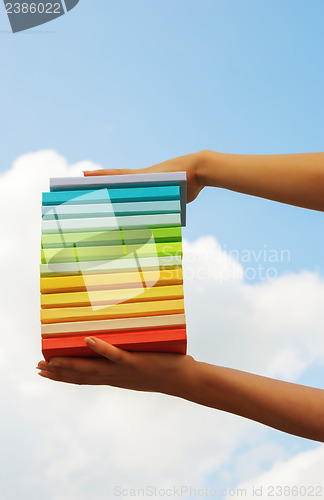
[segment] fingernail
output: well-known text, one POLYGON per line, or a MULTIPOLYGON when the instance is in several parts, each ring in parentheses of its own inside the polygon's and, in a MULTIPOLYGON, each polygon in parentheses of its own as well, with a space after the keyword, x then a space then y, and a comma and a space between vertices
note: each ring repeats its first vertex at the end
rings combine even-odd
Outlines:
POLYGON ((97 344, 96 343, 95 339, 90 337, 86 337, 85 339, 84 337, 85 342, 88 344, 93 346, 97 344))
POLYGON ((45 378, 49 378, 48 374, 45 372, 39 372, 38 375, 45 378))

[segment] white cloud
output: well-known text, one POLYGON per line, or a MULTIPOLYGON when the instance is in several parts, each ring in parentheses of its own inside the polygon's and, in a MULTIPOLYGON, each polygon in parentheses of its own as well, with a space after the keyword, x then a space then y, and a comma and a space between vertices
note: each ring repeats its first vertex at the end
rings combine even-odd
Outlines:
POLYGON ((281 377, 292 380, 296 380, 303 371, 307 366, 307 362, 304 358, 303 360, 300 352, 299 356, 293 349, 285 348, 276 354, 273 358, 268 364, 267 369, 267 373, 273 377, 281 377))
MULTIPOLYGON (((247 499, 257 495, 252 493, 258 492, 258 498, 263 499, 267 499, 271 496, 276 497, 280 496, 292 500, 298 498, 323 498, 324 492, 324 481, 323 477, 324 463, 324 444, 314 449, 306 452, 299 453, 289 460, 276 462, 270 470, 257 476, 251 481, 239 484, 237 488, 246 492, 247 499)), ((230 494, 226 498, 231 498, 230 494)))
MULTIPOLYGON (((35 500, 44 496, 50 499, 68 500, 113 499, 112 487, 117 484, 133 487, 145 487, 148 483, 162 487, 172 484, 193 484, 196 488, 204 486, 207 476, 217 473, 233 459, 237 449, 249 442, 249 472, 233 472, 232 482, 259 474, 261 457, 268 454, 273 461, 287 459, 287 451, 266 441, 265 427, 244 419, 162 395, 140 393, 105 387, 79 387, 56 383, 37 377, 35 367, 40 357, 39 288, 41 192, 48 190, 49 177, 82 175, 82 170, 100 167, 88 161, 69 166, 65 159, 54 151, 43 151, 21 156, 9 171, 0 176, 0 202, 2 213, 7 215, 1 219, 2 242, 0 249, 0 265, 2 280, 1 318, 2 322, 2 341, 0 347, 0 391, 3 408, 1 437, 3 458, 0 469, 2 489, 8 499, 31 495, 35 500)), ((307 272, 284 276, 270 282, 252 285, 245 283, 243 267, 223 250, 213 236, 209 236, 192 243, 184 242, 185 301, 188 328, 189 352, 197 359, 297 381, 303 370, 315 360, 324 361, 324 349, 322 340, 324 283, 316 274, 307 272)))
POLYGON ((236 260, 223 250, 220 245, 213 236, 205 236, 192 243, 183 240, 184 263, 184 280, 194 282, 198 290, 200 290, 198 283, 207 281, 221 283, 229 281, 242 281, 244 274, 242 266, 236 260))
POLYGON ((229 256, 223 259, 223 251, 212 236, 201 238, 194 243, 184 242, 184 274, 187 278, 184 283, 187 320, 190 334, 189 347, 202 358, 215 362, 215 355, 219 364, 231 365, 241 369, 258 372, 268 376, 281 377, 291 381, 296 381, 306 367, 315 360, 324 364, 324 345, 321 340, 324 324, 324 283, 319 275, 306 271, 296 274, 283 275, 276 279, 261 282, 251 285, 244 281, 243 267, 229 256), (197 262, 202 267, 201 275, 208 279, 199 279, 194 269, 197 262), (221 262, 225 262, 226 273, 221 274, 221 262), (205 271, 210 268, 212 261, 217 270, 205 271), (205 256, 213 255, 209 262, 205 256))

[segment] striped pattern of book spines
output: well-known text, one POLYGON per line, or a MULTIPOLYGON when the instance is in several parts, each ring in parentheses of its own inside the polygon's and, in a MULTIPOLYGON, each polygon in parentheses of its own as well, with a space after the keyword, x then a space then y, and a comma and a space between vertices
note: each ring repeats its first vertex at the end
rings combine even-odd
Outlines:
POLYGON ((95 335, 123 349, 186 353, 186 330, 183 293, 181 219, 180 188, 175 185, 159 185, 152 181, 149 186, 142 186, 136 181, 126 187, 101 187, 87 189, 82 178, 83 185, 82 190, 77 189, 78 180, 73 180, 74 188, 67 186, 62 190, 51 189, 50 193, 43 193, 40 280, 41 305, 42 349, 46 360, 55 355, 74 355, 89 356, 93 354, 84 341, 84 336, 95 335))

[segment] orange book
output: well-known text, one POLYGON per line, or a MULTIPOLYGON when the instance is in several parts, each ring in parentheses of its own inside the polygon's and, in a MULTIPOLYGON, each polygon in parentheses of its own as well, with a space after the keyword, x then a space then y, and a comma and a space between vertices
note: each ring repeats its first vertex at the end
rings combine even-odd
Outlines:
MULTIPOLYGON (((187 341, 186 336, 186 328, 177 328, 173 329, 145 330, 140 330, 124 333, 104 333, 92 335, 110 344, 129 351, 169 352, 182 354, 186 354, 187 341)), ((42 338, 42 351, 45 359, 48 360, 52 357, 63 356, 98 357, 100 356, 87 346, 84 340, 85 336, 68 336, 70 337, 42 338)))

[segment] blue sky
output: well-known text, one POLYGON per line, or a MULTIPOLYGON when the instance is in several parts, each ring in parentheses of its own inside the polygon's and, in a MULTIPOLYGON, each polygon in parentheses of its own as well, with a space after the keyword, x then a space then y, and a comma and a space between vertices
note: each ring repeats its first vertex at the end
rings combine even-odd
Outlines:
MULTIPOLYGON (((89 159, 105 168, 140 168, 180 155, 206 148, 227 153, 254 154, 273 154, 323 151, 324 125, 324 107, 323 26, 324 4, 321 0, 265 0, 159 0, 81 1, 69 14, 38 28, 13 35, 2 2, 0 6, 1 120, 0 171, 8 170, 19 155, 44 149, 54 149, 71 163, 89 159)), ((242 251, 289 250, 291 259, 274 264, 279 275, 303 270, 318 271, 324 276, 324 247, 323 214, 223 190, 207 188, 188 208, 187 226, 182 233, 189 242, 212 233, 226 251, 242 251)), ((313 447, 313 443, 268 430, 271 439, 287 447, 287 454, 313 447)), ((300 379, 302 383, 317 385, 323 369, 312 364, 300 379)), ((258 261, 248 264, 256 269, 258 261)), ((236 468, 235 460, 228 468, 236 468)))
MULTIPOLYGON (((206 148, 231 153, 254 154, 271 154, 322 151, 324 131, 323 114, 323 93, 324 71, 322 61, 324 5, 321 0, 305 1, 200 1, 183 0, 104 2, 82 0, 69 14, 38 28, 13 35, 2 4, 0 7, 0 59, 5 77, 1 79, 1 135, 0 168, 6 171, 20 154, 52 147, 72 162, 89 159, 105 167, 144 167, 172 157, 206 148)), ((208 189, 188 209, 189 223, 183 234, 190 240, 210 232, 216 235, 224 248, 240 252, 246 249, 289 249, 291 258, 288 266, 277 263, 278 273, 306 269, 323 271, 324 236, 321 230, 322 214, 230 192, 208 189)))

